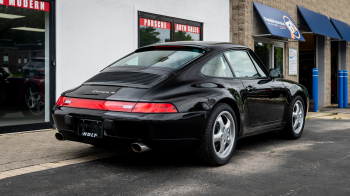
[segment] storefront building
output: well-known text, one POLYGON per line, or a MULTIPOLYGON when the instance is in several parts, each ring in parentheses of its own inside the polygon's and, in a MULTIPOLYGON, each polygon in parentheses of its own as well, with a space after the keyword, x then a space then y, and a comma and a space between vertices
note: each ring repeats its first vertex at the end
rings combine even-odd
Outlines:
POLYGON ((253 49, 268 69, 273 68, 277 69, 282 73, 284 78, 292 80, 300 83, 307 87, 311 99, 314 97, 312 93, 312 84, 313 68, 318 68, 318 103, 319 107, 325 107, 338 104, 337 98, 338 94, 338 70, 345 70, 349 71, 350 65, 350 15, 349 8, 350 4, 348 1, 334 0, 320 1, 314 0, 304 1, 300 0, 290 1, 260 0, 251 1, 247 0, 230 0, 231 11, 230 26, 230 38, 231 42, 241 45, 245 45, 253 49))
POLYGON ((50 111, 60 94, 79 85, 113 62, 140 47, 151 44, 162 42, 200 40, 230 42, 230 2, 226 0, 210 1, 194 0, 190 1, 182 0, 177 1, 165 0, 160 1, 154 0, 145 1, 141 0, 115 0, 111 1, 91 0, 39 0, 0 0, 0 133, 41 129, 54 127, 50 111))
POLYGON ((349 70, 350 62, 350 20, 349 3, 339 0, 318 1, 314 0, 305 1, 245 0, 195 0, 163 1, 153 0, 115 0, 111 1, 91 0, 0 0, 0 133, 41 129, 54 127, 50 111, 60 94, 64 91, 76 87, 116 60, 145 45, 162 42, 200 40, 230 42, 251 47, 268 69, 275 68, 281 72, 284 78, 299 82, 307 87, 311 98, 313 99, 311 81, 313 68, 319 69, 318 99, 320 108, 337 103, 337 70, 349 70))

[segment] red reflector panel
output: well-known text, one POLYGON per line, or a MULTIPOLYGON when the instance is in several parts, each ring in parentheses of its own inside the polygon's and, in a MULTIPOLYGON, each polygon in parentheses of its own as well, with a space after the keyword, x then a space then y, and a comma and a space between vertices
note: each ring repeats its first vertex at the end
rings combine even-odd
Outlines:
POLYGON ((132 111, 134 113, 176 113, 178 112, 174 105, 167 103, 137 103, 135 107, 132 111))
POLYGON ((68 107, 78 108, 91 109, 103 110, 116 111, 127 112, 131 112, 131 111, 135 104, 136 103, 128 102, 109 101, 97 100, 84 99, 74 98, 60 97, 56 104, 59 106, 68 107))
POLYGON ((78 108, 91 109, 101 110, 116 111, 122 112, 145 113, 176 113, 178 112, 174 105, 167 103, 137 103, 129 102, 109 101, 97 100, 85 99, 75 98, 63 97, 61 96, 56 103, 57 106, 66 107, 78 108))

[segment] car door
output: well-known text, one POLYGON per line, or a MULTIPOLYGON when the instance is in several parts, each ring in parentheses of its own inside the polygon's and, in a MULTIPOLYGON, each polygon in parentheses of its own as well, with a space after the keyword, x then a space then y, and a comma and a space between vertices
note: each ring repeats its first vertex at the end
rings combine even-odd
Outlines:
POLYGON ((254 127, 259 126, 271 125, 275 124, 277 127, 282 121, 285 101, 284 96, 284 86, 282 82, 277 79, 270 79, 266 70, 261 65, 257 63, 257 60, 254 54, 249 51, 234 51, 224 52, 237 78, 241 80, 246 90, 244 98, 248 109, 248 116, 250 125, 254 127))

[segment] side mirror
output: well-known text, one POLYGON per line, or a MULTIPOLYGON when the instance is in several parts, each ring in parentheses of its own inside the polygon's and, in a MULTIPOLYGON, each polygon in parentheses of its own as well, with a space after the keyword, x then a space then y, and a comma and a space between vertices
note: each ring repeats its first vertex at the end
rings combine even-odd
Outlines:
POLYGON ((280 72, 275 69, 270 69, 269 74, 269 76, 271 79, 280 78, 281 76, 280 72))

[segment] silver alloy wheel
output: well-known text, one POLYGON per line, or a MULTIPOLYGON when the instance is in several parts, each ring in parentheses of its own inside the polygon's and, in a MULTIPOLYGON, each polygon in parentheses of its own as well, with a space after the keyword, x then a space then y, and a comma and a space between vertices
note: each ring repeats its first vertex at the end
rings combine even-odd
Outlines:
POLYGON ((299 100, 297 100, 294 105, 293 108, 292 119, 292 123, 293 129, 295 134, 299 134, 303 126, 304 120, 304 111, 302 102, 299 100))
POLYGON ((235 123, 231 114, 227 111, 222 111, 218 116, 214 124, 212 135, 212 141, 214 150, 217 156, 221 158, 226 158, 231 152, 232 151, 235 140, 235 123))

